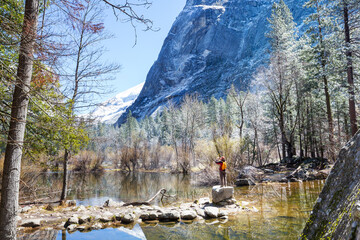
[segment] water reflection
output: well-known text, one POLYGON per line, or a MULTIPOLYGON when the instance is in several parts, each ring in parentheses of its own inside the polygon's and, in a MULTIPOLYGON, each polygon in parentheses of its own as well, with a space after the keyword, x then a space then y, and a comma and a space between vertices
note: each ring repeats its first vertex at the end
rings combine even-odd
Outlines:
MULTIPOLYGON (((297 239, 324 184, 324 181, 313 181, 311 182, 262 184, 251 187, 245 187, 235 188, 235 198, 245 207, 255 207, 258 211, 257 213, 249 212, 231 216, 227 222, 209 221, 204 223, 196 222, 192 224, 179 223, 175 224, 154 224, 150 225, 142 223, 139 225, 147 239, 297 239)), ((126 202, 138 200, 145 200, 149 198, 162 188, 166 188, 170 194, 176 194, 175 205, 187 201, 191 201, 211 194, 211 187, 198 188, 190 183, 197 181, 189 176, 160 173, 132 173, 111 172, 100 175, 86 174, 70 174, 70 198, 77 199, 79 204, 90 205, 102 205, 107 198, 126 202)), ((71 234, 64 232, 58 232, 57 239, 134 239, 131 234, 132 229, 126 229, 122 231, 115 229, 106 229, 85 233, 78 232, 71 234)), ((43 189, 47 186, 61 186, 61 174, 50 174, 42 176, 43 189)))

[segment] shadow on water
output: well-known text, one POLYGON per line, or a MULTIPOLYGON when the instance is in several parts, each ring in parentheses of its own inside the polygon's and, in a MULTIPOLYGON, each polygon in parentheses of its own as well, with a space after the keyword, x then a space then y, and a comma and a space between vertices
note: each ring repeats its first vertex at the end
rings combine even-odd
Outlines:
MULTIPOLYGON (((196 222, 192 224, 179 223, 175 224, 158 224, 150 225, 142 223, 135 225, 134 229, 120 228, 122 229, 113 228, 94 231, 87 233, 76 232, 71 234, 61 231, 57 233, 56 239, 146 239, 183 239, 297 239, 324 184, 324 181, 312 181, 310 182, 261 184, 251 187, 241 187, 235 188, 235 197, 243 207, 256 208, 257 213, 251 212, 245 212, 229 218, 227 222, 208 221, 204 223, 196 222), (144 233, 143 238, 139 237, 138 233, 144 233)), ((177 194, 176 203, 187 202, 203 197, 211 195, 211 187, 197 187, 191 184, 194 180, 191 176, 177 175, 165 173, 135 173, 107 172, 99 175, 72 173, 70 177, 70 186, 71 190, 69 197, 77 200, 78 204, 89 205, 102 205, 108 198, 126 202, 140 200, 146 200, 152 196, 161 188, 166 188, 169 194, 177 194)), ((41 177, 42 186, 61 186, 61 174, 48 174, 41 177)), ((154 204, 162 205, 158 201, 154 204)))

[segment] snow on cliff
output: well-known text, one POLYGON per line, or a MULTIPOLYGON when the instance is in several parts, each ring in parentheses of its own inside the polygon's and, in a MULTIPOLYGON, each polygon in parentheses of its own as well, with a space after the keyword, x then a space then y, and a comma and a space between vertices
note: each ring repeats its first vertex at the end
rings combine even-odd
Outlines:
POLYGON ((114 97, 102 103, 96 108, 87 116, 98 121, 110 124, 114 124, 121 115, 134 102, 140 93, 143 87, 144 82, 118 94, 114 97))

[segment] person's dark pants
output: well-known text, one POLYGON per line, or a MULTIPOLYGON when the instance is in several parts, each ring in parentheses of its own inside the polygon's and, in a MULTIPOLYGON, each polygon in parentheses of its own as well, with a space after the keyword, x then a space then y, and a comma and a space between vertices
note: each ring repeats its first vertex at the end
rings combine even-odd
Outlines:
POLYGON ((219 170, 220 176, 220 180, 221 186, 227 186, 226 175, 226 171, 224 170, 219 170))

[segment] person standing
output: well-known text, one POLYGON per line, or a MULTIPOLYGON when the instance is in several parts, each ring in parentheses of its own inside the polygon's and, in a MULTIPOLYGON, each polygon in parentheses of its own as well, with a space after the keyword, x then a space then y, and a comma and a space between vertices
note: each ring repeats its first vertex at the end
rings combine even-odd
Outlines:
POLYGON ((219 165, 220 165, 219 167, 220 181, 221 187, 226 186, 227 186, 226 171, 226 161, 224 156, 220 157, 217 161, 214 162, 219 165))

